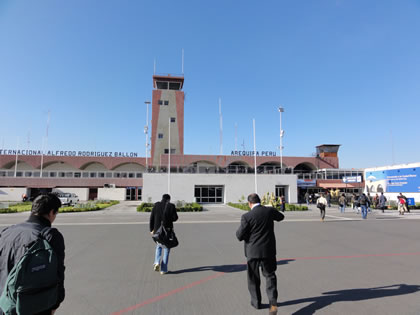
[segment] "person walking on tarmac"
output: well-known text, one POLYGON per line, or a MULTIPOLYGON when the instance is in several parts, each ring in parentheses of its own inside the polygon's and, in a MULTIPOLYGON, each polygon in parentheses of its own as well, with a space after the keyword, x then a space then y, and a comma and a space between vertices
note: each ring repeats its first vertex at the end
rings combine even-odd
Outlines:
POLYGON ((381 194, 378 199, 379 199, 378 202, 378 206, 382 211, 383 214, 386 207, 386 203, 387 199, 384 195, 382 191, 381 194))
MULTIPOLYGON (((170 194, 163 194, 161 202, 156 202, 152 210, 150 218, 149 225, 150 233, 152 234, 158 230, 161 224, 167 229, 173 229, 173 222, 177 221, 178 217, 175 206, 174 204, 170 203, 170 194)), ((153 269, 163 275, 168 272, 168 263, 169 259, 170 249, 160 243, 156 243, 155 258, 154 262, 153 269), (162 250, 163 252, 163 258, 162 255, 162 250)))
POLYGON ((362 214, 362 218, 365 219, 367 219, 367 210, 369 206, 370 205, 369 200, 365 194, 366 193, 362 193, 359 198, 358 202, 359 202, 362 214))
POLYGON ((244 242, 245 255, 247 259, 247 271, 248 287, 251 297, 251 305, 257 309, 261 309, 260 273, 259 268, 261 267, 263 275, 266 279, 266 289, 270 305, 269 314, 273 315, 277 314, 277 299, 278 297, 276 271, 277 267, 276 256, 276 242, 274 230, 274 221, 281 221, 285 218, 282 213, 274 208, 262 206, 259 196, 255 193, 248 195, 248 205, 252 210, 241 216, 241 223, 236 233, 238 240, 244 242))
POLYGON ((323 222, 325 218, 326 208, 327 204, 327 200, 324 196, 324 193, 321 193, 321 195, 317 200, 317 206, 320 210, 321 217, 321 221, 323 222))

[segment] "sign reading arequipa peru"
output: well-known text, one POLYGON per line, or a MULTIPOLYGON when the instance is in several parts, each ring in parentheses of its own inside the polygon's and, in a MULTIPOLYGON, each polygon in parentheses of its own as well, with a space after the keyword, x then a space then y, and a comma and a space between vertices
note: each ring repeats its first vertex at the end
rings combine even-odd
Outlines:
POLYGON ((274 151, 231 151, 231 155, 234 156, 254 156, 254 154, 257 156, 270 156, 268 157, 276 156, 276 152, 274 151))
POLYGON ((13 155, 36 156, 40 156, 42 155, 46 156, 69 157, 132 157, 138 157, 138 153, 134 152, 121 152, 99 151, 91 151, 59 150, 47 150, 43 152, 42 150, 18 150, 4 149, 0 149, 0 155, 13 155))

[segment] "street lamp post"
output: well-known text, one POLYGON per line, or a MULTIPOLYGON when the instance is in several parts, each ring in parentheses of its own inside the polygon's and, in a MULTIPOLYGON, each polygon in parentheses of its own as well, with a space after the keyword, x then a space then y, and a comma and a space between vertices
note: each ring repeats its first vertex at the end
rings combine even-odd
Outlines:
POLYGON ((278 109, 280 117, 280 132, 279 136, 280 140, 280 148, 279 146, 280 152, 280 174, 282 174, 282 169, 283 161, 282 163, 283 157, 282 152, 283 148, 282 143, 282 139, 284 134, 284 130, 282 128, 282 113, 284 112, 284 108, 280 106, 278 109))
POLYGON ((149 145, 148 141, 148 137, 149 119, 148 120, 149 112, 149 104, 151 104, 151 102, 149 101, 145 101, 145 103, 147 106, 146 120, 146 124, 144 128, 144 131, 146 140, 145 144, 146 166, 146 172, 148 172, 148 149, 149 145))

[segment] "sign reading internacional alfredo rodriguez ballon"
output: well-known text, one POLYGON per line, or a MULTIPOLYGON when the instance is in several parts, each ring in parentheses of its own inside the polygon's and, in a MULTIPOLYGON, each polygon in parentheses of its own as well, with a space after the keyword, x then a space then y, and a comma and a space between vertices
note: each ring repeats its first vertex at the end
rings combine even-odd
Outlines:
POLYGON ((35 156, 39 156, 43 155, 46 156, 69 157, 132 157, 138 157, 138 154, 135 152, 121 152, 99 151, 82 151, 66 150, 68 151, 62 150, 48 150, 43 152, 42 150, 18 150, 2 149, 0 151, 0 155, 12 155, 35 156))

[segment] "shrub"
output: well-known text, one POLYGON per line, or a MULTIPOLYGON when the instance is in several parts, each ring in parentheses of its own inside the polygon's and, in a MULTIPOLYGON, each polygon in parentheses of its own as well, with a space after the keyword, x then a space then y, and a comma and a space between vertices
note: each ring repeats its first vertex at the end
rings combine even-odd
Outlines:
POLYGON ((199 212, 203 211, 203 207, 199 204, 194 202, 192 203, 186 203, 185 206, 178 208, 177 207, 177 211, 182 212, 199 212))
POLYGON ((111 200, 97 200, 99 201, 92 202, 92 201, 85 203, 79 203, 73 206, 61 207, 59 210, 60 214, 62 212, 77 212, 94 211, 101 210, 111 206, 119 203, 119 201, 111 200))
POLYGON ((249 211, 250 209, 248 205, 248 203, 235 203, 229 202, 228 204, 229 206, 237 208, 242 210, 249 211))
POLYGON ((308 209, 308 207, 306 206, 301 206, 293 204, 286 204, 286 211, 307 211, 308 209))
POLYGON ((153 203, 149 202, 145 202, 141 203, 137 208, 137 211, 140 212, 151 212, 154 205, 153 203))
MULTIPOLYGON (((178 212, 198 212, 203 211, 203 207, 199 204, 194 202, 195 203, 187 203, 179 201, 178 200, 176 208, 178 212)), ((149 203, 143 202, 145 203, 141 203, 137 208, 137 212, 151 212, 153 208, 154 204, 155 203, 149 203)))

